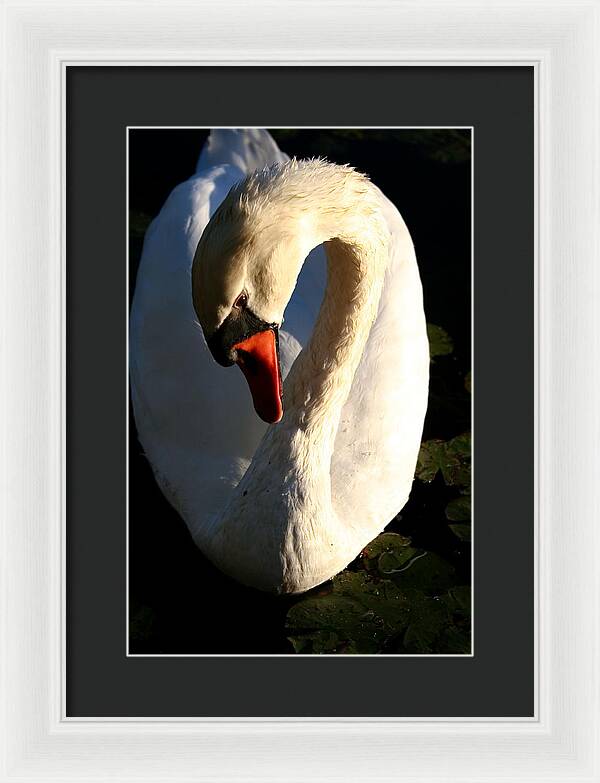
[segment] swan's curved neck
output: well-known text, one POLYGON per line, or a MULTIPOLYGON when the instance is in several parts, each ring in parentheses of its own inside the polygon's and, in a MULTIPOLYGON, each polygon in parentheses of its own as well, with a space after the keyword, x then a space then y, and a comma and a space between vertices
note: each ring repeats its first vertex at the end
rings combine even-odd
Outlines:
POLYGON ((380 235, 377 226, 364 225, 361 236, 351 236, 339 230, 324 242, 329 264, 327 286, 318 319, 308 346, 302 351, 287 378, 284 386, 287 426, 304 431, 315 449, 318 443, 330 456, 341 412, 348 395, 373 322, 376 316, 388 255, 385 237, 380 235))
MULTIPOLYGON (((257 192, 255 197, 259 204, 257 226, 262 241, 275 247, 294 248, 296 257, 283 256, 281 274, 295 281, 310 249, 324 243, 328 261, 327 285, 318 318, 309 343, 297 358, 284 383, 284 417, 266 439, 274 448, 293 435, 296 442, 303 437, 309 441, 312 454, 330 458, 342 409, 347 398, 371 328, 376 316, 385 272, 389 259, 390 232, 382 213, 379 192, 366 178, 350 169, 317 161, 308 161, 281 167, 257 192)), ((254 458, 263 456, 260 448, 254 458)))
POLYGON ((323 301, 311 339, 294 364, 284 384, 284 420, 277 428, 283 431, 302 431, 312 439, 313 448, 319 443, 332 445, 341 410, 346 400, 371 327, 376 316, 384 275, 389 259, 390 232, 381 210, 380 194, 367 178, 348 168, 317 161, 289 162, 276 169, 265 179, 247 183, 248 200, 255 204, 256 214, 254 229, 263 245, 274 247, 279 260, 278 275, 288 286, 295 281, 310 250, 324 242, 328 260, 328 281, 323 301))

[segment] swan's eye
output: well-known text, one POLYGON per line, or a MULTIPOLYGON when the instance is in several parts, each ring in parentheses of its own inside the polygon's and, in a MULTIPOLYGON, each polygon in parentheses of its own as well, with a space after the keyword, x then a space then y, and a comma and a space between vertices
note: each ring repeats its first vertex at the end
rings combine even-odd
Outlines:
POLYGON ((233 306, 239 309, 242 309, 246 307, 248 299, 247 293, 242 292, 235 301, 233 306))

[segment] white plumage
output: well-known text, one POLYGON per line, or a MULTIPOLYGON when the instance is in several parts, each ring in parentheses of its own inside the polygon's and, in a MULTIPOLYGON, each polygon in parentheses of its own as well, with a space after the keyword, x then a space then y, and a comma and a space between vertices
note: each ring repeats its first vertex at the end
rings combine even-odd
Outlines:
MULTIPOLYGON (((277 592, 301 592, 342 570, 404 505, 410 492, 426 408, 429 358, 420 280, 410 236, 396 208, 367 179, 349 169, 320 161, 290 162, 265 130, 213 130, 202 152, 196 174, 174 190, 146 234, 130 319, 130 370, 133 405, 139 437, 162 491, 183 517, 196 543, 221 569, 246 584, 277 592), (285 413, 281 423, 268 426, 256 416, 242 372, 218 366, 207 349, 192 303, 192 265, 199 241, 212 215, 237 183, 228 201, 232 218, 206 232, 202 244, 224 250, 213 257, 201 249, 194 265, 195 281, 208 269, 225 290, 249 289, 253 311, 266 321, 284 322, 280 329, 280 355, 285 413), (231 250, 231 229, 242 222, 244 229, 231 250), (326 240, 331 282, 326 292, 328 259, 321 243, 326 240)), ((230 305, 222 292, 218 302, 208 287, 199 293, 206 331, 217 327, 230 305)))

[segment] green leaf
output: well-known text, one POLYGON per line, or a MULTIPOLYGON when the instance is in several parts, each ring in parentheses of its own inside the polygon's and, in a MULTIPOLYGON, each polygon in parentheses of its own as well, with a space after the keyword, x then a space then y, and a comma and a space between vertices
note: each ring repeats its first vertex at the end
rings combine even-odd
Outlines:
POLYGON ((465 433, 445 442, 438 439, 434 439, 422 442, 419 453, 416 470, 416 477, 425 482, 431 482, 440 470, 447 486, 470 487, 471 475, 471 439, 469 433, 465 433))
POLYGON ((470 650, 470 622, 471 592, 468 586, 451 588, 442 596, 435 598, 428 598, 419 594, 413 598, 411 619, 403 640, 404 651, 408 652, 427 653, 468 654, 470 650))
POLYGON ((391 575, 391 578, 398 587, 404 590, 408 588, 417 588, 427 593, 436 594, 441 592, 456 584, 456 571, 452 565, 435 553, 426 552, 421 555, 417 555, 408 566, 391 575))
POLYGON ((446 443, 443 440, 433 439, 422 442, 419 453, 416 470, 416 476, 421 480, 425 482, 430 482, 434 479, 444 460, 446 443))
POLYGON ((470 617, 471 609, 471 589, 469 585, 457 586, 448 590, 445 596, 440 599, 444 602, 451 612, 459 613, 460 617, 465 619, 470 617))
POLYGON ((461 541, 471 542, 471 529, 470 525, 462 524, 451 524, 449 526, 452 531, 461 541))
POLYGON ((288 637, 296 654, 329 653, 336 652, 339 642, 337 635, 333 632, 328 632, 325 630, 321 630, 295 637, 288 637))
POLYGON ((349 578, 338 586, 338 592, 322 597, 305 599, 297 603, 289 610, 286 620, 286 630, 296 651, 319 653, 339 653, 343 652, 372 653, 377 652, 396 628, 399 621, 400 626, 405 625, 407 612, 394 604, 395 597, 390 601, 386 611, 376 612, 385 601, 371 590, 361 594, 358 580, 354 585, 354 577, 369 577, 365 574, 343 573, 349 578))
POLYGON ((446 516, 450 521, 457 522, 471 521, 471 495, 463 495, 452 500, 447 504, 445 512, 446 516))
POLYGON ((445 483, 449 486, 470 487, 471 479, 471 437, 469 433, 465 433, 454 438, 446 444, 445 455, 441 468, 445 483))
MULTIPOLYGON (((466 613, 470 607, 469 594, 455 587, 456 575, 454 568, 434 553, 414 551, 403 536, 386 533, 374 540, 365 550, 365 556, 377 565, 372 570, 352 571, 346 570, 334 577, 330 584, 330 592, 311 593, 291 607, 286 617, 286 631, 296 653, 333 654, 365 654, 394 651, 409 653, 448 652, 438 641, 449 625, 469 625, 466 613), (386 579, 379 577, 379 562, 380 558, 402 558, 409 549, 417 553, 386 579)), ((448 636, 447 644, 456 646, 460 643, 455 636, 448 636)))
POLYGON ((420 551, 410 546, 410 539, 395 533, 382 533, 363 550, 363 567, 369 571, 376 571, 384 577, 389 572, 400 568, 420 551))
POLYGON ((403 646, 407 652, 426 654, 434 651, 434 642, 439 634, 448 625, 448 612, 443 603, 419 594, 415 594, 412 603, 410 622, 403 638, 403 646))
POLYGON ((459 586, 450 589, 445 595, 440 597, 440 601, 445 605, 448 611, 449 619, 448 624, 436 642, 437 648, 451 654, 467 654, 471 652, 471 588, 467 586, 459 586))
POLYGON ((333 593, 320 597, 311 597, 301 600, 289 610, 286 620, 287 635, 296 652, 329 653, 372 653, 381 651, 389 641, 405 630, 413 614, 417 591, 402 592, 392 581, 371 577, 367 572, 351 572, 346 570, 333 579, 333 593))
POLYGON ((457 436, 447 442, 447 452, 458 457, 471 459, 471 437, 470 433, 464 433, 457 436))
POLYGON ((370 558, 374 558, 385 552, 401 547, 409 546, 411 542, 410 538, 391 532, 384 532, 379 535, 368 544, 363 551, 365 557, 370 558))
POLYGON ((383 628, 386 637, 396 632, 400 628, 404 627, 408 621, 410 606, 406 595, 390 580, 374 578, 363 572, 354 573, 345 571, 334 578, 333 583, 334 593, 350 598, 358 602, 370 612, 375 613, 383 622, 383 628))
POLYGON ((373 617, 369 616, 362 605, 353 599, 339 595, 329 595, 324 597, 306 599, 297 603, 289 610, 286 620, 286 628, 289 638, 297 652, 326 653, 335 653, 343 651, 351 642, 359 653, 372 653, 377 651, 380 641, 380 631, 373 617))
POLYGON ((423 553, 421 550, 410 547, 407 547, 401 550, 383 553, 379 558, 377 567, 380 574, 384 577, 388 577, 392 574, 409 567, 411 562, 417 557, 423 553))
POLYGON ((430 358, 432 359, 437 356, 441 356, 451 354, 454 348, 452 340, 445 330, 443 328, 433 324, 427 323, 427 333, 429 342, 430 358))

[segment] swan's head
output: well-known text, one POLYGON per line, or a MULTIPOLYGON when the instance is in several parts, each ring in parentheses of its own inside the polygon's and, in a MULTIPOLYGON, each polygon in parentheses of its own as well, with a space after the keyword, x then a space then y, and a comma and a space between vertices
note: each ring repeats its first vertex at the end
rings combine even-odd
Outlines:
POLYGON ((278 422, 283 416, 282 387, 278 349, 278 329, 282 322, 285 308, 292 294, 301 264, 309 249, 300 247, 302 234, 295 220, 293 226, 281 212, 275 220, 272 210, 265 209, 265 202, 254 193, 250 199, 247 180, 232 189, 206 226, 195 254, 192 270, 193 303, 208 346, 215 360, 223 366, 238 365, 248 381, 256 412, 264 420, 270 423, 278 422))

